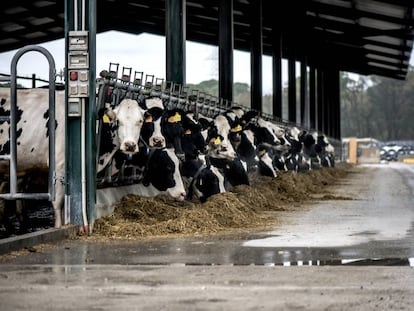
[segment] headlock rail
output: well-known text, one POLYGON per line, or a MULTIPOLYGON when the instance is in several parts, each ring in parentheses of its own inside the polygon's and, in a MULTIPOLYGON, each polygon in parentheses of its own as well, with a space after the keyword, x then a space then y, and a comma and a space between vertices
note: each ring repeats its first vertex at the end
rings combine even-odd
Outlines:
MULTIPOLYGON (((162 99, 165 109, 172 109, 179 108, 184 110, 193 112, 196 118, 200 115, 205 117, 212 118, 219 114, 224 113, 233 107, 237 107, 246 112, 255 110, 196 89, 191 89, 187 86, 150 75, 140 71, 135 71, 132 76, 132 67, 123 67, 120 74, 119 63, 109 63, 109 70, 102 70, 99 77, 96 82, 97 88, 97 111, 106 107, 114 108, 125 98, 135 99, 139 102, 144 102, 146 98, 157 97, 162 99)), ((309 133, 318 131, 265 113, 254 111, 262 118, 286 130, 294 126, 309 133)), ((342 145, 340 140, 328 137, 330 143, 335 149, 335 159, 340 160, 342 155, 341 151, 342 145)), ((97 136, 98 148, 97 153, 99 156, 99 146, 102 124, 102 118, 98 119, 97 136)), ((98 177, 98 184, 104 179, 108 179, 108 176, 102 177, 98 177)), ((134 177, 129 177, 130 180, 134 180, 134 177)), ((125 182, 129 178, 125 176, 125 182)), ((122 183, 121 179, 116 181, 122 183)))

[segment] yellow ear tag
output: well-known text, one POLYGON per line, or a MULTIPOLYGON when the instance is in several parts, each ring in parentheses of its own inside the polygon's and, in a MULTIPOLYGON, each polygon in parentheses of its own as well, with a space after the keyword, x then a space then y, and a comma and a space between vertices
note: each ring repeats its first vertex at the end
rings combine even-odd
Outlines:
POLYGON ((145 123, 149 123, 153 122, 153 118, 152 115, 150 115, 146 117, 145 122, 145 123))
POLYGON ((240 124, 239 123, 236 127, 232 128, 232 132, 237 132, 242 131, 242 128, 240 124))
POLYGON ((260 157, 264 155, 266 152, 266 150, 262 149, 264 150, 259 151, 259 155, 260 157))
POLYGON ((173 123, 180 122, 181 120, 181 116, 177 111, 174 116, 169 117, 168 121, 169 123, 173 123))
POLYGON ((214 141, 214 144, 217 145, 221 144, 221 140, 218 136, 214 141))
POLYGON ((110 119, 108 115, 106 114, 104 114, 102 118, 104 124, 105 123, 110 123, 110 119))
POLYGON ((190 135, 191 134, 191 130, 189 129, 188 128, 185 132, 186 135, 190 135))

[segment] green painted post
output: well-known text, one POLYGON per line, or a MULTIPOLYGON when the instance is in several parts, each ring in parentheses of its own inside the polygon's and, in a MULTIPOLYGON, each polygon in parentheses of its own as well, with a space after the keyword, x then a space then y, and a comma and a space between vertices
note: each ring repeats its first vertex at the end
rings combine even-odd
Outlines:
POLYGON ((97 0, 88 0, 88 14, 89 36, 89 102, 86 110, 87 114, 86 125, 86 165, 87 187, 87 204, 88 216, 91 228, 92 230, 96 215, 96 170, 97 160, 96 123, 97 118, 96 103, 96 23, 96 12, 97 0))
MULTIPOLYGON (((83 225, 82 216, 82 201, 81 197, 82 193, 81 184, 81 144, 80 118, 69 118, 66 113, 66 174, 65 178, 66 184, 66 193, 69 197, 68 203, 69 205, 69 223, 79 225, 83 225)), ((69 0, 65 0, 65 55, 69 54, 68 40, 69 36, 69 31, 75 30, 74 18, 75 12, 74 1, 69 0)), ((65 81, 69 81, 68 72, 68 58, 66 57, 65 65, 66 71, 66 76, 65 81)), ((66 106, 66 111, 68 111, 68 83, 66 83, 66 98, 65 102, 66 106)))
MULTIPOLYGON (((65 0, 65 53, 69 56, 69 32, 76 30, 88 31, 88 57, 89 65, 87 69, 89 82, 88 87, 89 93, 88 97, 81 97, 79 102, 85 101, 85 161, 86 207, 83 206, 82 185, 82 121, 81 116, 66 116, 66 174, 65 178, 66 182, 66 193, 69 199, 69 223, 83 226, 84 233, 90 233, 91 226, 96 218, 96 140, 95 133, 96 121, 95 86, 96 72, 95 68, 96 64, 96 0, 85 0, 85 18, 83 22, 82 18, 83 0, 65 0), (83 208, 86 208, 87 219, 84 218, 83 208), (75 19, 75 9, 78 14, 75 19), (90 225, 85 227, 86 224, 90 225)), ((69 84, 69 65, 68 57, 66 57, 66 109, 68 112, 69 84)))

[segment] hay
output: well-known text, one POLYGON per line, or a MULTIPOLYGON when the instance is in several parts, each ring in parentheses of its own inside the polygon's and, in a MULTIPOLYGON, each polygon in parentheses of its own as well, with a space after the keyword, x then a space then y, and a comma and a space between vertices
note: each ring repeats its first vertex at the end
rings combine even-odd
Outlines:
POLYGON ((177 235, 192 235, 209 234, 232 230, 242 230, 265 227, 275 222, 275 218, 269 212, 286 210, 303 202, 315 199, 331 199, 335 197, 328 193, 327 186, 333 184, 346 176, 352 167, 344 163, 340 163, 334 168, 325 168, 304 173, 280 172, 278 178, 271 178, 251 176, 251 186, 244 185, 235 187, 228 192, 212 196, 204 203, 192 201, 177 202, 165 196, 160 196, 151 198, 134 195, 126 195, 116 207, 112 215, 101 218, 95 221, 93 237, 100 239, 124 239, 131 240, 149 237, 177 235))

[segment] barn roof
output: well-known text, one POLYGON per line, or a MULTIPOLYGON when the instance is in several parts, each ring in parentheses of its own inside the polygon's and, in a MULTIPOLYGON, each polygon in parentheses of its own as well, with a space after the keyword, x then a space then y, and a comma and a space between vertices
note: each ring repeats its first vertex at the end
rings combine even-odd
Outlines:
MULTIPOLYGON (((413 47, 414 21, 412 0, 288 0, 282 1, 262 0, 263 8, 262 30, 263 36, 263 54, 272 55, 273 31, 282 32, 283 58, 292 56, 299 60, 306 56, 308 64, 316 66, 328 66, 344 71, 367 75, 373 74, 398 79, 405 79, 408 70, 410 55, 413 47)), ((0 52, 9 51, 30 44, 36 44, 63 38, 65 21, 64 0, 3 0, 0 24, 0 52)), ((97 5, 97 33, 113 30, 136 34, 145 33, 165 35, 165 0, 138 0, 130 1, 98 0, 97 5)), ((218 14, 219 0, 186 0, 186 32, 187 40, 207 44, 218 45, 218 14)), ((251 3, 258 3, 254 0, 234 0, 234 49, 250 52, 251 38, 251 3)))

